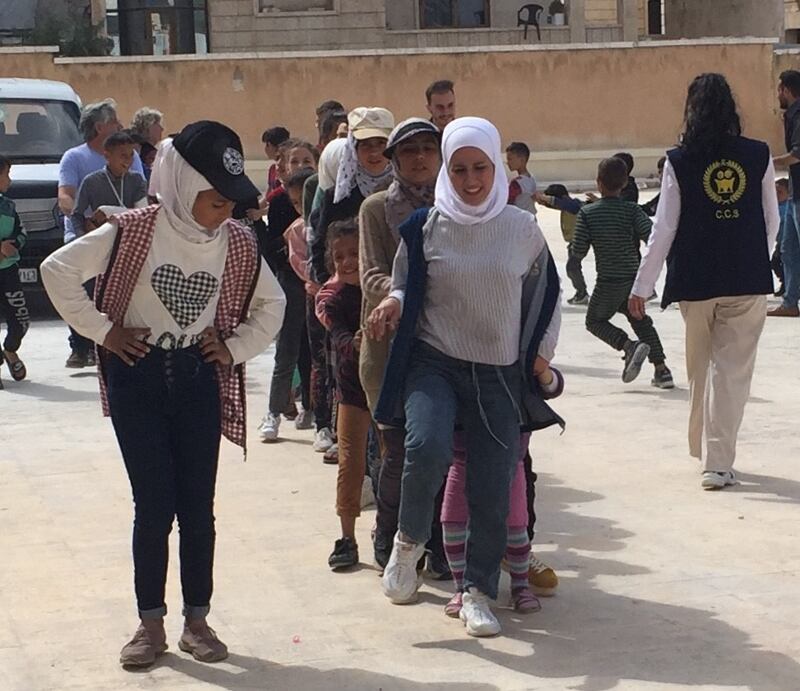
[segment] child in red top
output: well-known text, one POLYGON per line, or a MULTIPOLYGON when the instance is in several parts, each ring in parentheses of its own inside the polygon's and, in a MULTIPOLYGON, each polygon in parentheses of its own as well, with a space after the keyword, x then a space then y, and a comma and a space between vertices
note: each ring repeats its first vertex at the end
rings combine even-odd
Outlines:
POLYGON ((361 295, 358 256, 358 225, 354 219, 330 224, 327 235, 328 263, 334 274, 317 296, 317 311, 329 332, 335 359, 334 374, 338 404, 337 431, 339 450, 336 509, 340 519, 342 537, 336 541, 328 562, 331 569, 337 570, 358 564, 359 557, 355 534, 355 523, 361 509, 361 492, 366 470, 366 453, 371 417, 358 374, 358 366, 361 337, 360 327, 361 295))

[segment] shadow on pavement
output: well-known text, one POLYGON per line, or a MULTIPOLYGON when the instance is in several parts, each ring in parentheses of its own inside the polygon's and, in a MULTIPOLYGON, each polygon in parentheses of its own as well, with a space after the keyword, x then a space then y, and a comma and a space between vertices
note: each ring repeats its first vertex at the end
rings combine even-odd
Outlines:
MULTIPOLYGON (((282 665, 258 658, 233 654, 221 665, 213 666, 175 655, 168 654, 161 657, 156 667, 168 667, 180 673, 223 689, 234 691, 257 689, 283 689, 295 691, 365 690, 412 691, 464 689, 465 683, 426 683, 416 682, 389 675, 356 669, 338 668, 330 670, 321 670, 303 666, 282 665), (231 665, 237 669, 231 670, 231 665)), ((497 686, 485 684, 469 685, 471 691, 500 691, 497 686)))
POLYGON ((35 381, 26 380, 6 386, 6 393, 37 398, 50 403, 67 403, 99 401, 99 392, 95 390, 89 391, 83 391, 71 389, 56 385, 39 383, 35 381))
MULTIPOLYGON (((506 609, 497 608, 505 636, 523 644, 524 654, 512 654, 464 637, 416 645, 421 649, 449 650, 468 654, 519 673, 531 675, 533 681, 586 677, 582 685, 571 687, 587 691, 606 691, 626 680, 690 686, 709 685, 744 687, 758 690, 799 688, 800 662, 784 654, 764 649, 751 642, 748 634, 718 619, 715 611, 655 602, 604 592, 596 583, 597 576, 623 576, 649 574, 650 569, 605 558, 586 557, 582 551, 614 552, 625 548, 625 540, 633 535, 608 519, 576 514, 575 506, 603 498, 597 493, 576 490, 555 484, 552 476, 540 475, 543 515, 553 516, 548 522, 560 531, 537 533, 537 543, 558 543, 559 567, 566 571, 561 579, 564 595, 545 602, 543 612, 522 617, 506 609)), ((760 483, 764 490, 797 501, 800 497, 800 484, 752 475, 742 478, 760 483)), ((553 688, 563 687, 553 681, 553 688)), ((468 669, 469 660, 462 663, 468 669)))
POLYGON ((765 495, 753 497, 754 501, 781 503, 800 503, 800 482, 782 478, 748 473, 744 474, 736 471, 736 477, 742 484, 726 488, 726 493, 731 491, 744 494, 765 495))

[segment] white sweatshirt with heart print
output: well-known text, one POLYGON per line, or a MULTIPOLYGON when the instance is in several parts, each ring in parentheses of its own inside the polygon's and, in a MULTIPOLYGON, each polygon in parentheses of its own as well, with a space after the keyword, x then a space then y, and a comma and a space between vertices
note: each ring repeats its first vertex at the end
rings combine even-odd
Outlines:
MULTIPOLYGON (((151 247, 133 292, 123 326, 149 329, 151 333, 147 343, 167 350, 185 348, 198 341, 204 328, 213 327, 227 251, 228 235, 225 231, 204 243, 191 242, 173 230, 163 213, 159 213, 151 247)), ((77 331, 101 345, 113 323, 98 310, 81 285, 106 270, 117 233, 116 224, 108 223, 56 251, 41 264, 42 279, 51 300, 60 314, 77 331)), ((262 259, 261 271, 251 304, 250 316, 226 342, 235 363, 243 362, 264 351, 280 328, 284 314, 285 296, 273 274, 262 259)))

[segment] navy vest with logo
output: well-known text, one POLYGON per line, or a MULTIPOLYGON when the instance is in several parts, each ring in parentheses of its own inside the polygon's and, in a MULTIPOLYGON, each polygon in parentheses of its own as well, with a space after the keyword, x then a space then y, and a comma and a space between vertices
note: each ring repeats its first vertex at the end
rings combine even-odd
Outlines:
POLYGON ((681 147, 667 153, 677 178, 681 197, 681 213, 677 233, 667 261, 667 275, 663 304, 684 300, 697 301, 728 296, 769 294, 773 289, 762 197, 762 183, 770 158, 769 149, 765 143, 741 137, 730 137, 715 156, 690 155, 681 147))

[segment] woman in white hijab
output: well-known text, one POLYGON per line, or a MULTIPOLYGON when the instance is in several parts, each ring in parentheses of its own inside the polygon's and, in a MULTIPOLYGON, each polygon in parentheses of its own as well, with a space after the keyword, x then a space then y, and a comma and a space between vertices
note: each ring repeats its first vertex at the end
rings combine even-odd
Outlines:
POLYGON ((497 597, 500 563, 504 553, 511 477, 516 464, 521 430, 539 429, 562 421, 543 401, 541 385, 553 383, 549 363, 554 354, 560 321, 558 277, 541 231, 532 215, 507 204, 507 179, 503 167, 499 133, 491 123, 479 118, 461 118, 450 123, 443 132, 443 166, 437 178, 435 204, 431 212, 416 212, 401 228, 402 241, 395 259, 391 293, 369 318, 370 336, 380 339, 386 330, 398 327, 375 417, 382 424, 406 423, 406 451, 398 531, 383 579, 384 593, 395 603, 413 602, 417 596, 416 564, 428 540, 435 497, 453 455, 453 433, 456 423, 463 428, 467 451, 467 494, 470 510, 461 618, 471 636, 497 635, 501 627, 489 607, 489 600, 497 597))
POLYGON ((236 133, 219 123, 205 121, 189 125, 174 139, 162 143, 150 187, 160 203, 120 214, 106 224, 54 253, 42 265, 42 277, 50 298, 63 318, 76 330, 102 345, 98 350, 104 411, 110 414, 132 489, 135 507, 133 538, 134 580, 140 624, 132 640, 123 647, 119 660, 124 666, 146 667, 167 649, 164 621, 169 534, 176 516, 180 527, 180 551, 184 628, 178 647, 204 663, 225 659, 228 650, 205 621, 210 606, 215 538, 213 506, 221 435, 244 447, 246 413, 243 363, 267 349, 282 322, 285 299, 272 273, 266 268, 251 231, 229 220, 233 205, 258 193, 245 174, 241 143, 236 133), (95 303, 86 296, 81 284, 100 274, 95 303))

